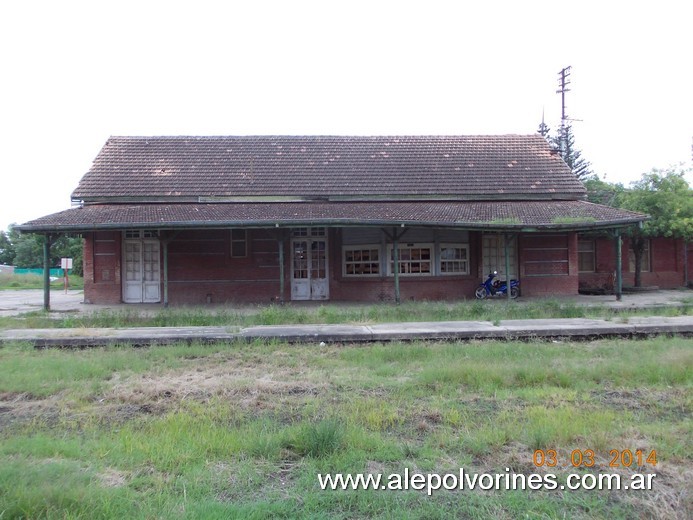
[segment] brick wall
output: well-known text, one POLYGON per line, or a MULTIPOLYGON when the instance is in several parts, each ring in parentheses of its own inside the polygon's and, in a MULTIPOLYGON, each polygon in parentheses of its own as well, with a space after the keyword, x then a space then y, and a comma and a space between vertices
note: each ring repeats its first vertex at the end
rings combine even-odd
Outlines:
POLYGON ((95 232, 85 234, 83 242, 84 295, 86 303, 113 304, 122 302, 121 279, 121 232, 95 232))
POLYGON ((546 295, 566 295, 577 294, 578 289, 577 256, 577 233, 542 234, 520 234, 519 239, 519 254, 521 294, 525 296, 546 295))
MULTIPOLYGON (((655 238, 650 240, 650 271, 641 273, 642 286, 658 286, 662 288, 676 288, 684 285, 684 241, 667 238, 655 238)), ((614 239, 605 237, 594 237, 596 259, 594 272, 587 273, 579 272, 580 287, 586 289, 610 287, 614 282, 614 273, 616 269, 616 256, 614 239)), ((629 258, 630 243, 627 237, 622 240, 622 273, 624 286, 632 286, 634 282, 634 273, 631 269, 629 258)))
MULTIPOLYGON (((277 236, 270 230, 253 229, 247 230, 246 255, 238 257, 231 256, 231 230, 209 230, 187 231, 176 234, 168 244, 169 302, 174 303, 196 304, 234 302, 264 303, 278 298, 280 293, 279 280, 279 254, 277 236)), ((285 244, 285 260, 288 256, 288 245, 285 244)), ((287 276, 289 265, 285 263, 287 276)))
MULTIPOLYGON (((238 257, 232 254, 231 230, 209 230, 162 232, 161 293, 163 299, 163 240, 168 242, 168 295, 170 304, 266 303, 281 298, 278 240, 283 240, 284 271, 285 277, 283 296, 285 300, 291 300, 291 241, 287 230, 263 229, 248 229, 246 237, 246 255, 238 257)), ((523 234, 518 237, 518 258, 522 295, 576 294, 578 286, 576 234, 523 234)), ((122 237, 121 232, 98 232, 85 235, 85 300, 95 303, 119 303, 122 299, 121 271, 122 237)), ((482 277, 479 273, 482 263, 481 233, 469 232, 470 275, 438 276, 400 276, 400 300, 446 300, 471 299, 482 277)), ((356 278, 343 276, 341 234, 339 230, 329 229, 328 234, 330 301, 394 301, 394 277, 356 278)))

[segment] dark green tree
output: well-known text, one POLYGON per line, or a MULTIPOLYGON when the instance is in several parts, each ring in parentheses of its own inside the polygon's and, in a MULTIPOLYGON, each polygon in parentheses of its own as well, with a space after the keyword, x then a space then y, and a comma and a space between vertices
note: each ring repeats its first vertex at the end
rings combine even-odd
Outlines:
MULTIPOLYGON (((26 268, 43 268, 43 252, 44 236, 39 234, 25 233, 20 233, 11 229, 8 237, 11 242, 15 254, 14 263, 17 267, 26 268)), ((60 258, 73 258, 73 263, 72 273, 81 276, 83 272, 82 263, 82 239, 78 237, 61 236, 52 238, 50 253, 50 264, 51 268, 60 267, 60 258)))
POLYGON ((14 265, 15 251, 14 247, 10 239, 9 234, 4 231, 0 231, 0 264, 7 265, 14 265))
POLYGON ((620 195, 625 191, 625 187, 619 183, 613 184, 601 179, 596 175, 593 174, 582 180, 583 184, 587 191, 587 198, 589 202, 613 207, 618 203, 620 195))
POLYGON ((642 257, 647 239, 657 237, 681 238, 688 242, 693 240, 693 191, 684 177, 688 171, 680 167, 672 167, 666 170, 655 169, 643 175, 639 181, 631 183, 630 189, 623 191, 617 198, 618 207, 648 214, 652 218, 639 227, 634 227, 629 232, 635 265, 635 287, 641 287, 642 257))
POLYGON ((54 240, 51 249, 51 257, 56 263, 56 265, 60 265, 60 258, 72 258, 73 260, 72 274, 81 276, 83 273, 82 261, 83 256, 82 252, 83 246, 81 237, 75 237, 61 236, 54 240))
POLYGON ((20 268, 39 268, 43 266, 43 235, 32 234, 13 233, 12 240, 16 255, 14 261, 15 265, 20 268))
POLYGON ((575 137, 573 131, 572 126, 568 125, 563 130, 559 129, 556 135, 549 137, 549 142, 559 150, 563 159, 579 180, 584 180, 593 175, 591 167, 591 163, 582 157, 582 152, 575 146, 575 137))

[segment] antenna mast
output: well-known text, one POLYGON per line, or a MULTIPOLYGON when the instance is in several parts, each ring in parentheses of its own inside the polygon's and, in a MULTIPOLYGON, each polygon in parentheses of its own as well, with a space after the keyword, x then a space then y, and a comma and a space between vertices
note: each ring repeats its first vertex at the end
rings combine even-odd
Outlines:
POLYGON ((562 155, 564 156, 567 150, 567 121, 565 97, 566 92, 571 91, 568 87, 570 84, 570 80, 571 66, 567 66, 558 73, 559 77, 559 88, 556 92, 561 94, 561 102, 562 108, 561 115, 560 150, 562 155))

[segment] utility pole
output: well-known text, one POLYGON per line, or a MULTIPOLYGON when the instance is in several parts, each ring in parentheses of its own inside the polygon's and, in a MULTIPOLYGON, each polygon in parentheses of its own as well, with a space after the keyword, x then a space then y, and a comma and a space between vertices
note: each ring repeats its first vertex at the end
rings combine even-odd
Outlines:
POLYGON ((556 92, 561 94, 561 102, 562 108, 561 114, 560 148, 561 154, 564 158, 567 151, 567 119, 565 97, 566 92, 571 91, 568 87, 570 84, 570 80, 571 66, 567 66, 558 73, 559 77, 559 88, 556 92))

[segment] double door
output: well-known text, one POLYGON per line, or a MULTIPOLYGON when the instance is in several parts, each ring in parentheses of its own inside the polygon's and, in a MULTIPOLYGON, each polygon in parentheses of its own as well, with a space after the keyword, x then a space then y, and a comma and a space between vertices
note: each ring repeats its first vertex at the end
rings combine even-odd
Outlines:
POLYGON ((482 237, 482 259, 483 271, 482 275, 484 279, 490 272, 497 271, 499 280, 514 279, 518 279, 517 272, 517 240, 514 235, 507 243, 509 261, 510 273, 506 273, 505 251, 506 245, 506 237, 502 234, 484 234, 482 237))
POLYGON ((124 268, 123 299, 124 303, 154 303, 160 301, 160 254, 159 239, 126 239, 123 244, 124 256, 124 268))
POLYGON ((294 230, 291 244, 291 300, 329 300, 328 257, 327 239, 325 228, 302 228, 294 230))

